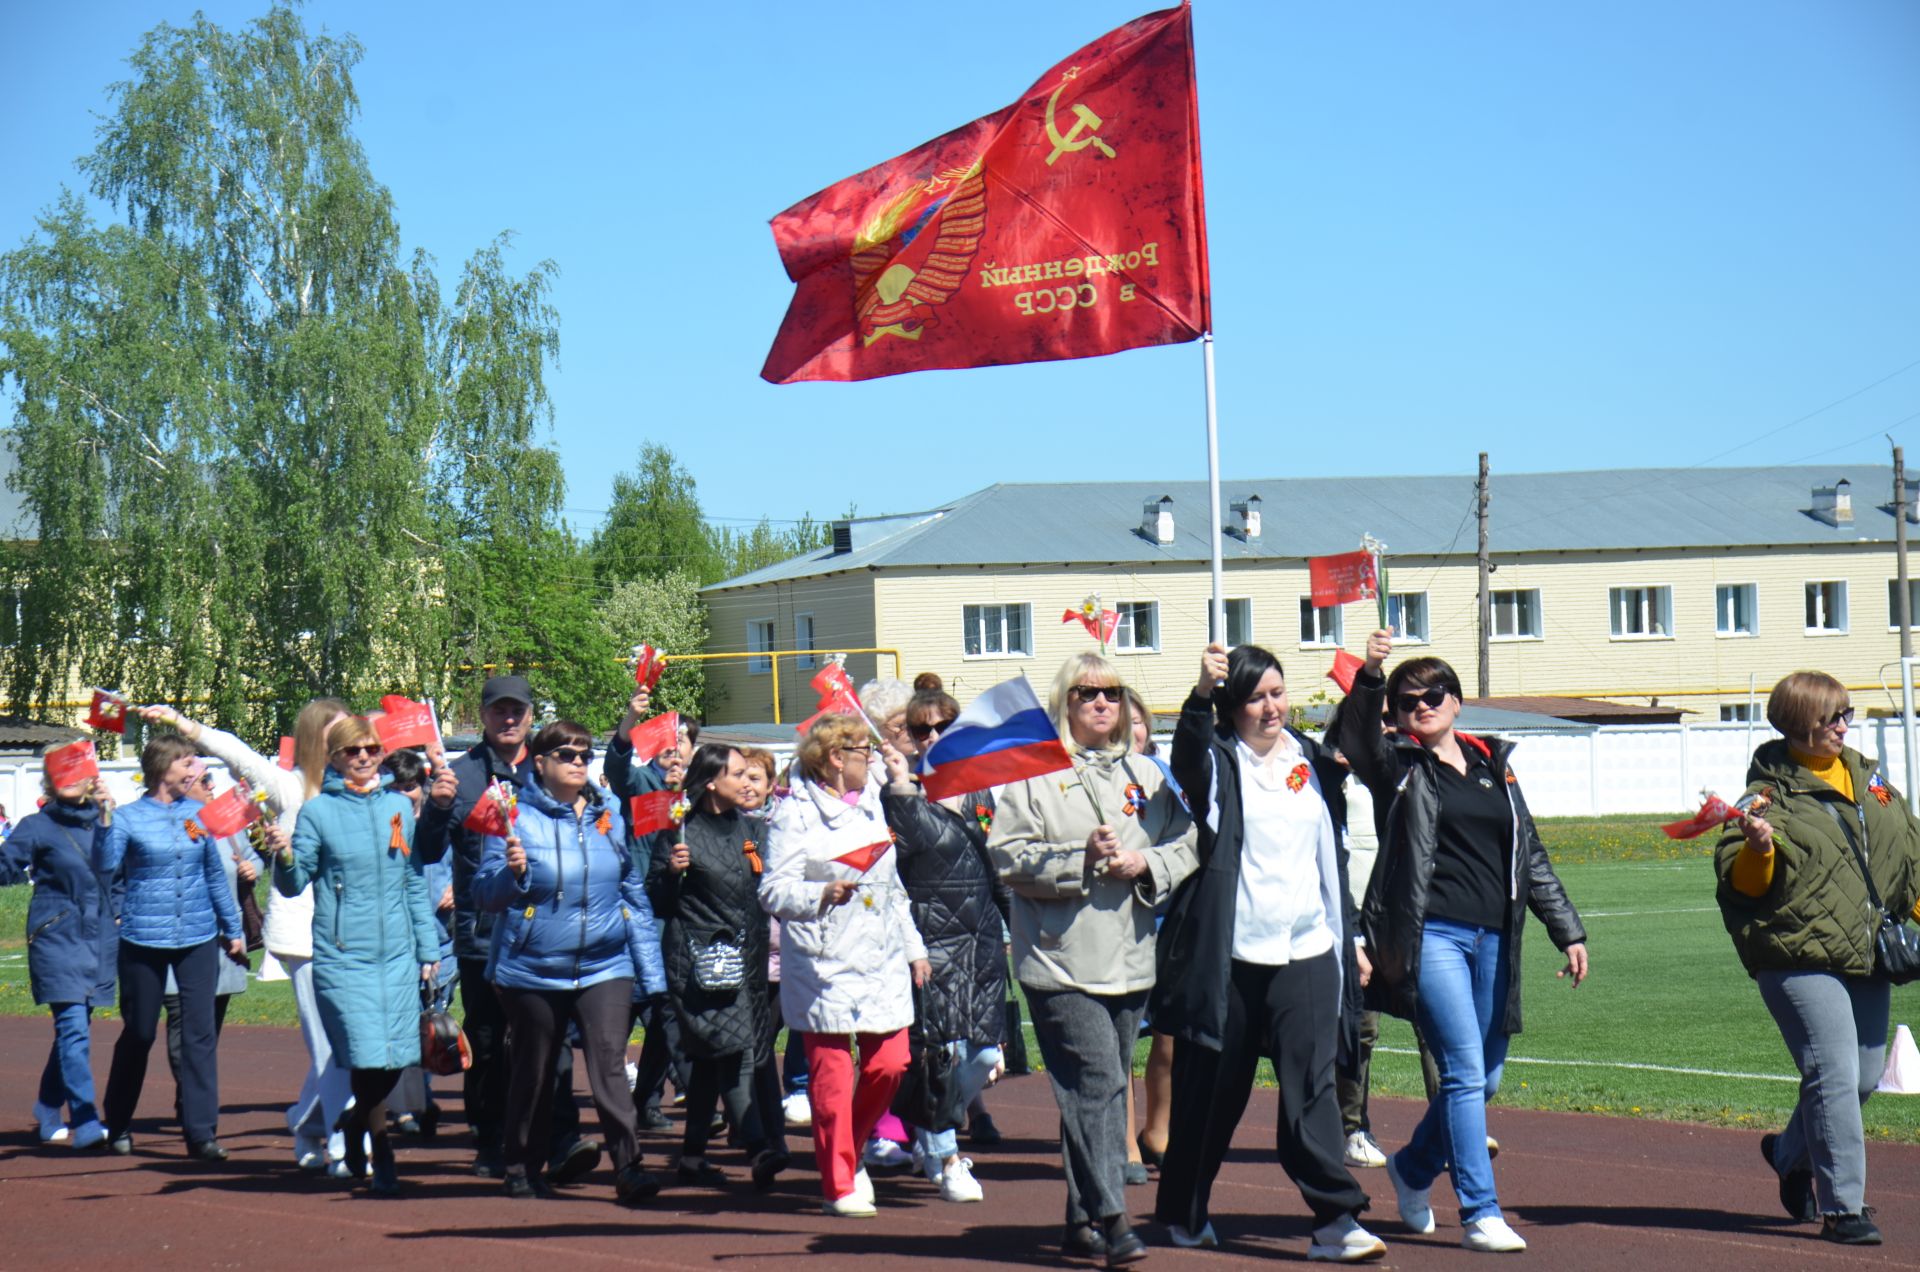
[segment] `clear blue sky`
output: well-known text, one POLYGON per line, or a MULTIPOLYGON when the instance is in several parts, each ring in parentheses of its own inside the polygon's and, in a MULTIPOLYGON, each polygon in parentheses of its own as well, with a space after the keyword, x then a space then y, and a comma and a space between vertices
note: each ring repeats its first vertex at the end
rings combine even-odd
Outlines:
MULTIPOLYGON (((1608 3, 1198 0, 1196 34, 1215 293, 1223 467, 1230 476, 1472 471, 1480 448, 1505 472, 1620 466, 1886 462, 1885 434, 1920 443, 1920 289, 1920 7, 1907 0, 1612 0, 1608 3)), ((735 520, 923 508, 994 480, 1204 476, 1201 358, 1197 344, 1026 367, 918 374, 855 385, 768 386, 756 374, 790 295, 765 222, 812 191, 1008 102, 1079 44, 1152 8, 1150 0, 978 0, 962 5, 417 3, 319 0, 304 20, 361 38, 361 130, 375 175, 393 190, 406 244, 434 252, 448 281, 466 255, 501 229, 515 230, 521 267, 548 256, 561 266, 562 359, 552 381, 573 523, 588 531, 644 440, 668 444, 695 475, 708 514, 735 520)), ((20 241, 91 143, 94 115, 143 30, 193 14, 185 1, 59 3, 0 3, 0 245, 20 241)), ((205 11, 230 26, 264 11, 264 4, 212 0, 205 11)))

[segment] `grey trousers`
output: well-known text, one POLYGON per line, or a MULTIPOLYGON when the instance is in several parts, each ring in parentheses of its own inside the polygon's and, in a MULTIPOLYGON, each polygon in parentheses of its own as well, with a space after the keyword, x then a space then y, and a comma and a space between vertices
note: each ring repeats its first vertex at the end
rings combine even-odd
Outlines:
POLYGON ((1066 1223, 1097 1225, 1109 1217, 1127 1213, 1124 1172, 1127 1159, 1126 1089, 1132 1074, 1132 1057, 1148 992, 1109 996, 1069 990, 1041 990, 1023 986, 1039 1046, 1061 1115, 1062 1154, 1067 1187, 1066 1223))
POLYGON ((1772 1015, 1802 1076, 1798 1105, 1773 1150, 1777 1172, 1812 1169, 1817 1203, 1822 1214, 1858 1214, 1865 1203, 1866 1154, 1861 1108, 1879 1082, 1885 1063, 1890 1014, 1890 983, 1879 977, 1849 978, 1823 972, 1760 972, 1756 979, 1762 999, 1772 1015))

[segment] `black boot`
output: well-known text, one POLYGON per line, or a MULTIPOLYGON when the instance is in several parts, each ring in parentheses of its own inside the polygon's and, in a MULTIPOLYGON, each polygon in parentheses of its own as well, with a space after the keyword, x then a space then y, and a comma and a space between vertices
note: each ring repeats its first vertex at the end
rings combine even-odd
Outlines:
POLYGON ((373 1136, 372 1153, 372 1176, 369 1187, 372 1195, 389 1197, 397 1195, 399 1191, 396 1162, 389 1134, 383 1132, 373 1136))
POLYGON ((1112 1268, 1139 1261, 1147 1257, 1148 1249, 1144 1242, 1131 1228, 1129 1217, 1125 1213, 1105 1217, 1103 1225, 1106 1248, 1105 1262, 1107 1267, 1112 1268))

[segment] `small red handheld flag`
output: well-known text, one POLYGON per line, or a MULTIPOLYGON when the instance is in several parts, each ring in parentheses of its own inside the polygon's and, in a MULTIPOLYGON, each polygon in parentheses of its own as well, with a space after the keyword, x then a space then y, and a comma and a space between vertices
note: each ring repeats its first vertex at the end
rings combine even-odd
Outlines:
POLYGON ((1310 584, 1313 606, 1323 608, 1364 599, 1374 599, 1377 593, 1376 558, 1372 552, 1363 549, 1345 554, 1309 558, 1310 584))
POLYGON ((854 694, 854 687, 843 665, 830 662, 819 670, 810 682, 811 686, 820 695, 823 702, 837 693, 842 693, 851 698, 854 694))
POLYGON ((655 717, 634 727, 629 733, 633 749, 633 763, 644 765, 679 742, 680 718, 678 712, 670 712, 655 717))
POLYGON ((381 700, 384 713, 372 721, 383 748, 389 752, 411 748, 436 749, 440 743, 439 731, 430 706, 398 695, 385 695, 381 700))
POLYGON ((215 838, 222 838, 239 833, 260 819, 260 810, 244 783, 238 783, 203 805, 197 817, 202 826, 215 838))
POLYGON ((56 789, 74 786, 100 775, 95 744, 89 739, 82 740, 48 751, 43 756, 43 766, 48 781, 56 789))
POLYGON ((859 848, 834 858, 835 862, 846 865, 862 873, 866 872, 883 857, 892 846, 892 839, 886 839, 859 848))
POLYGON ((1737 820, 1744 814, 1760 815, 1772 802, 1772 788, 1764 788, 1760 791, 1744 794, 1731 805, 1717 795, 1708 793, 1702 807, 1690 818, 1664 825, 1661 830, 1671 839, 1691 839, 1719 826, 1737 820))
POLYGON ((630 802, 632 815, 631 834, 635 836, 666 830, 676 826, 683 820, 687 807, 683 793, 675 790, 660 790, 632 797, 630 802))
POLYGON ((636 687, 652 692, 657 686, 665 669, 665 661, 651 645, 643 644, 636 647, 634 674, 636 687))
POLYGON ((500 838, 507 837, 518 814, 517 799, 496 779, 488 788, 462 823, 464 828, 482 835, 500 838))
POLYGON ((1086 608, 1068 610, 1063 614, 1062 623, 1079 621, 1096 640, 1105 643, 1111 642, 1118 625, 1120 617, 1116 610, 1100 609, 1097 618, 1086 608))
POLYGON ((277 763, 280 768, 291 771, 296 767, 295 754, 295 741, 294 737, 282 736, 279 741, 277 763))
POLYGON ((1356 674, 1365 665, 1360 659, 1343 649, 1336 651, 1332 668, 1326 673, 1328 678, 1332 679, 1343 693, 1351 694, 1356 674))
POLYGON ((127 703, 122 696, 94 688, 89 709, 88 724, 92 728, 124 735, 126 725, 127 703))

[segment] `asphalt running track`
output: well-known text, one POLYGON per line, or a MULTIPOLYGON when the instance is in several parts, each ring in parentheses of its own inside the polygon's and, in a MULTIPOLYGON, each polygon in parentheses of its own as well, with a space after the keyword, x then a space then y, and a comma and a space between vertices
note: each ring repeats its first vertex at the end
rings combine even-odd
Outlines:
MULTIPOLYGON (((1063 1202, 1052 1099, 1043 1076, 1006 1080, 988 1098, 1006 1143, 970 1153, 988 1198, 979 1205, 944 1204, 923 1179, 878 1178, 879 1218, 837 1221, 820 1215, 808 1140, 790 1137, 797 1165, 768 1196, 753 1193, 738 1152, 716 1148, 716 1159, 738 1182, 728 1191, 671 1188, 637 1212, 613 1207, 607 1169, 550 1201, 507 1202, 496 1185, 465 1174, 467 1154, 457 1119, 441 1141, 399 1141, 404 1198, 388 1201, 353 1195, 293 1168, 281 1113, 303 1070, 304 1054, 293 1030, 233 1026, 222 1038, 222 1138, 234 1157, 219 1167, 186 1162, 177 1132, 161 1129, 172 1102, 163 1049, 156 1045, 130 1158, 37 1146, 27 1112, 52 1033, 45 1016, 0 1020, 0 1269, 225 1268, 359 1272, 390 1268, 474 1270, 566 1266, 573 1269, 783 1268, 805 1255, 818 1268, 1055 1266, 1063 1202)), ((1532 1244, 1517 1268, 1622 1270, 1811 1269, 1920 1266, 1920 1146, 1875 1144, 1869 1148, 1870 1198, 1889 1243, 1877 1249, 1837 1248, 1784 1218, 1756 1149, 1757 1133, 1495 1107, 1490 1125, 1505 1147, 1496 1165, 1507 1217, 1532 1244)), ((1270 1160, 1273 1097, 1257 1091, 1213 1198, 1221 1251, 1179 1251, 1149 1222, 1150 1266, 1194 1272, 1304 1259, 1309 1220, 1298 1196, 1270 1160)), ((1358 1172, 1376 1200, 1371 1226, 1390 1244, 1385 1268, 1481 1268, 1491 1257, 1460 1250, 1456 1211, 1444 1180, 1433 1192, 1439 1231, 1421 1238, 1400 1231, 1384 1171, 1358 1172)), ((1410 1101, 1376 1101, 1376 1132, 1389 1148, 1404 1140, 1420 1110, 1410 1101)), ((94 1068, 103 1075, 118 1023, 95 1025, 94 1068)), ((652 1137, 645 1146, 650 1164, 670 1160, 672 1137, 652 1137)), ((1136 1216, 1151 1214, 1153 1185, 1128 1190, 1136 1216)))

